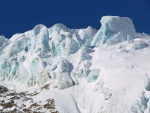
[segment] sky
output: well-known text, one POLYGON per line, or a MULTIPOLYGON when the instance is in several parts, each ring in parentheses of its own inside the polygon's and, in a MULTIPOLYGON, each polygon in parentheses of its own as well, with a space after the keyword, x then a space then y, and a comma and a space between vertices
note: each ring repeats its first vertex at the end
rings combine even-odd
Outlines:
POLYGON ((85 28, 89 26, 91 26, 97 29, 99 29, 101 25, 100 24, 100 20, 102 16, 110 15, 115 16, 127 17, 131 18, 135 26, 137 32, 144 32, 148 34, 150 34, 150 0, 0 0, 0 35, 4 35, 5 37, 10 38, 13 34, 20 33, 33 29, 37 24, 43 24, 49 27, 57 23, 61 23, 65 24, 68 28, 85 28))

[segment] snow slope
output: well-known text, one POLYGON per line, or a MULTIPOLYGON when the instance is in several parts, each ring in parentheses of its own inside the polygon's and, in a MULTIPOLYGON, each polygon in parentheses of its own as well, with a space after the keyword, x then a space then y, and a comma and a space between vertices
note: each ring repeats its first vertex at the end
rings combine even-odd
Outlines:
POLYGON ((150 35, 143 33, 136 33, 135 28, 131 19, 125 17, 111 16, 104 16, 101 20, 102 25, 99 31, 91 27, 83 29, 70 29, 62 24, 56 24, 49 28, 43 25, 37 25, 31 30, 20 34, 16 34, 9 39, 4 38, 4 36, 0 36, 0 75, 1 85, 8 87, 9 89, 13 89, 19 92, 22 91, 33 91, 38 89, 39 93, 33 97, 34 102, 38 103, 42 101, 45 101, 50 98, 55 100, 56 109, 61 113, 150 113, 150 57, 150 35))

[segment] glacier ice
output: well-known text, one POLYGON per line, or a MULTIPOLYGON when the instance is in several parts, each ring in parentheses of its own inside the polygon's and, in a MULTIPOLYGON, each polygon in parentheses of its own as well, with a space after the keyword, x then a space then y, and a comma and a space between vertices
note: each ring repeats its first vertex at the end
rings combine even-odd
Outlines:
POLYGON ((60 108, 64 112, 72 112, 71 109, 76 109, 75 112, 88 113, 148 113, 150 108, 149 102, 150 94, 149 78, 148 83, 145 88, 145 85, 146 74, 150 75, 149 55, 150 55, 149 49, 150 45, 150 35, 144 34, 136 33, 131 19, 125 17, 111 16, 104 16, 101 20, 101 27, 99 30, 89 27, 82 29, 71 29, 62 24, 56 24, 49 28, 44 25, 40 24, 34 27, 33 29, 23 33, 13 35, 9 40, 3 36, 0 36, 0 78, 1 84, 8 81, 13 84, 17 84, 24 85, 28 88, 42 88, 46 85, 48 85, 49 89, 54 89, 52 93, 55 93, 52 97, 56 99, 60 108), (66 95, 67 99, 77 104, 68 108, 66 102, 66 98, 60 95, 66 95), (55 94, 59 94, 59 98, 55 94), (60 89, 60 90, 55 91, 55 89, 60 89))
POLYGON ((3 44, 7 42, 7 40, 4 36, 0 36, 0 47, 4 45, 3 44))
POLYGON ((94 69, 92 70, 91 70, 88 76, 88 82, 93 82, 94 81, 99 77, 100 71, 99 69, 94 69))
POLYGON ((114 16, 105 16, 103 17, 102 17, 101 21, 100 21, 102 25, 100 29, 93 38, 92 42, 91 43, 92 46, 99 46, 101 44, 111 45, 127 40, 131 40, 135 38, 135 30, 134 26, 132 22, 129 18, 114 16))
POLYGON ((0 36, 0 52, 3 51, 3 50, 9 43, 8 39, 3 36, 0 36))
MULTIPOLYGON (((59 78, 59 82, 59 86, 65 82, 69 84, 68 86, 73 85, 73 81, 71 77, 71 71, 73 68, 67 60, 66 57, 68 57, 72 54, 74 54, 78 51, 81 50, 79 67, 83 67, 84 68, 77 69, 75 73, 74 73, 76 77, 87 77, 89 82, 95 81, 99 75, 99 70, 91 70, 90 68, 92 64, 91 62, 92 56, 90 56, 91 51, 90 49, 101 44, 101 43, 109 45, 113 45, 123 41, 132 40, 135 38, 135 30, 134 26, 132 22, 129 18, 113 16, 104 16, 101 20, 102 25, 99 31, 98 31, 91 27, 88 27, 84 29, 68 29, 65 25, 61 24, 56 24, 49 28, 41 24, 36 26, 31 30, 21 34, 16 34, 12 36, 9 40, 2 36, 0 37, 1 43, 0 43, 2 50, 3 54, 0 58, 2 60, 1 65, 1 79, 4 80, 18 79, 26 83, 30 86, 37 84, 41 84, 45 82, 51 79, 53 80, 59 78), (45 72, 46 70, 47 74, 43 75, 44 81, 41 83, 40 80, 42 78, 41 74, 45 72), (2 76, 5 74, 6 76, 2 76)), ((143 48, 149 46, 145 44, 141 43, 133 47, 136 49, 143 48)), ((65 85, 61 87, 66 87, 65 85)))

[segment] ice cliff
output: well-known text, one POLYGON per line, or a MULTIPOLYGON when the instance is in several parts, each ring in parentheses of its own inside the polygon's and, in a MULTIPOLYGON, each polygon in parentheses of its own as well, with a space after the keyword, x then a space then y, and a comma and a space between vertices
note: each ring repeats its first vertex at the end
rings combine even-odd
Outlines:
POLYGON ((96 31, 93 27, 89 27, 85 29, 70 29, 65 26, 66 25, 61 24, 57 24, 49 28, 43 25, 38 25, 33 28, 33 30, 25 32, 26 33, 17 34, 13 36, 9 39, 4 38, 4 36, 1 36, 0 40, 2 40, 0 44, 1 48, 1 52, 0 56, 1 62, 0 67, 0 76, 1 80, 10 80, 10 81, 14 80, 27 84, 28 86, 32 86, 36 84, 40 85, 40 87, 44 85, 45 85, 46 82, 54 82, 54 87, 63 88, 68 87, 73 85, 74 81, 72 80, 71 73, 73 69, 73 68, 72 64, 68 61, 67 57, 77 52, 83 46, 89 46, 93 36, 95 35, 96 31))
POLYGON ((102 17, 101 21, 100 21, 102 25, 100 29, 94 37, 92 41, 91 45, 95 46, 99 46, 101 44, 111 45, 116 44, 123 41, 130 40, 134 39, 135 37, 135 30, 134 26, 132 22, 133 21, 129 19, 129 18, 113 16, 106 16, 102 17))
MULTIPOLYGON (((10 87, 7 83, 12 83, 12 86, 17 87, 21 87, 21 85, 28 87, 42 88, 48 85, 48 93, 45 94, 55 99, 60 113, 150 113, 150 107, 149 103, 150 94, 149 96, 150 86, 149 82, 150 76, 150 64, 149 66, 150 58, 148 57, 150 54, 150 35, 144 34, 136 33, 132 20, 126 17, 110 16, 104 16, 101 20, 101 27, 99 30, 89 27, 82 29, 71 29, 62 24, 56 24, 49 28, 41 24, 36 26, 31 30, 24 33, 15 34, 9 40, 3 36, 0 36, 0 80, 3 85, 10 87), (68 106, 63 98, 65 98, 73 104, 68 106), (51 89, 55 95, 50 95, 51 89), (55 92, 55 88, 60 90, 55 92), (14 84, 21 84, 19 86, 14 84), (63 95, 58 98, 57 96, 63 95)), ((42 98, 42 93, 37 98, 42 98)))

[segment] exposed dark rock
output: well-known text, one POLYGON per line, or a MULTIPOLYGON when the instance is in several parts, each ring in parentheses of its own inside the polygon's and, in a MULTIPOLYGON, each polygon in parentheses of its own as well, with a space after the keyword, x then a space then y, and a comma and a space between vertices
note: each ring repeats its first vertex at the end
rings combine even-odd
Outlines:
POLYGON ((6 87, 2 86, 0 86, 0 93, 3 93, 8 91, 8 89, 6 87))
POLYGON ((39 94, 37 91, 36 91, 32 93, 26 92, 22 92, 18 93, 12 90, 7 89, 6 87, 0 86, 0 105, 2 108, 0 109, 0 113, 43 113, 40 111, 46 111, 52 113, 58 113, 58 111, 56 111, 55 106, 55 100, 53 99, 47 99, 45 102, 47 103, 44 105, 40 105, 40 100, 39 103, 35 102, 34 103, 33 97, 39 94), (31 104, 29 107, 26 103, 28 100, 31 104))

